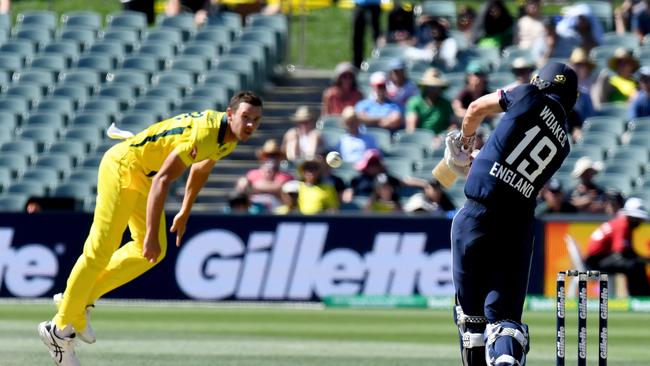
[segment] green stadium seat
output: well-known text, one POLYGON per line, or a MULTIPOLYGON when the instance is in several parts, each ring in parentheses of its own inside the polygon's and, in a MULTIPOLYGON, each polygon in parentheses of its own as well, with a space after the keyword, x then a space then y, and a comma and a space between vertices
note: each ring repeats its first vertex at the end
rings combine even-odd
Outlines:
POLYGON ((228 106, 230 93, 226 86, 214 85, 209 85, 207 86, 201 86, 194 88, 192 93, 192 97, 205 98, 211 98, 216 102, 214 107, 218 110, 224 110, 228 106))
POLYGON ((26 26, 30 26, 42 28, 52 31, 56 29, 57 23, 57 18, 54 12, 48 11, 35 11, 29 11, 23 12, 18 14, 16 18, 16 24, 21 27, 26 26))
POLYGON ((158 62, 158 69, 162 70, 166 65, 166 61, 174 57, 176 51, 175 46, 164 42, 154 41, 146 41, 141 44, 135 54, 138 55, 145 55, 154 57, 158 62))
POLYGON ((68 129, 62 138, 64 142, 65 141, 80 141, 85 144, 85 151, 94 151, 95 147, 100 143, 104 128, 99 128, 95 126, 76 126, 76 127, 68 129))
POLYGON ((206 85, 210 85, 214 84, 228 86, 231 95, 238 91, 242 89, 242 85, 241 80, 239 73, 235 71, 221 70, 211 70, 206 73, 199 81, 206 85))
POLYGON ((222 53, 222 50, 219 45, 204 41, 192 41, 185 43, 181 54, 187 56, 199 56, 206 60, 208 60, 210 63, 222 53))
POLYGON ((389 148, 391 149, 385 151, 387 156, 394 157, 402 157, 410 159, 414 161, 421 161, 424 157, 425 149, 418 144, 398 143, 389 148))
POLYGON ((254 59, 257 64, 258 72, 257 74, 262 76, 265 75, 268 77, 272 76, 273 70, 273 66, 271 61, 265 58, 265 54, 264 47, 261 43, 255 42, 247 42, 241 41, 232 45, 228 50, 228 55, 246 55, 250 56, 254 59))
POLYGON ((41 50, 52 40, 52 36, 49 30, 40 28, 30 27, 23 27, 15 32, 14 37, 17 40, 25 40, 29 41, 34 45, 36 50, 41 50))
POLYGON ((72 12, 67 12, 61 15, 61 22, 64 28, 70 29, 75 28, 90 29, 95 31, 99 30, 102 26, 102 22, 101 18, 99 14, 93 11, 70 11, 72 12))
POLYGON ((342 128, 342 119, 340 115, 321 115, 316 123, 317 128, 321 130, 334 128, 338 129, 342 128))
POLYGON ((182 32, 178 30, 169 28, 164 29, 160 28, 155 28, 148 31, 147 32, 144 38, 147 41, 154 41, 163 42, 169 45, 173 46, 177 49, 181 45, 183 40, 182 36, 182 32))
POLYGON ((150 113, 154 115, 156 120, 162 120, 166 119, 170 117, 170 108, 169 103, 166 99, 153 97, 145 97, 147 98, 142 98, 136 101, 131 111, 138 111, 146 113, 146 112, 150 113))
POLYGON ((42 182, 34 180, 29 180, 27 181, 23 181, 15 182, 10 185, 7 190, 7 195, 15 195, 13 194, 24 195, 30 197, 41 197, 46 195, 46 187, 42 182))
POLYGON ((46 153, 40 155, 33 166, 38 167, 50 168, 55 169, 58 173, 60 178, 67 177, 73 168, 73 157, 65 153, 46 153))
POLYGON ((18 194, 13 194, 11 195, 6 195, 0 196, 0 212, 21 212, 25 210, 25 206, 27 202, 28 197, 26 195, 18 194))
POLYGON ((361 67, 366 73, 371 74, 375 72, 380 71, 388 73, 390 70, 390 66, 396 59, 391 57, 385 58, 381 58, 370 59, 366 61, 361 67))
POLYGON ((159 18, 159 27, 163 29, 168 28, 177 29, 181 31, 183 40, 184 42, 188 41, 195 31, 196 27, 194 20, 193 14, 189 13, 181 13, 175 16, 167 16, 159 18))
POLYGON ((648 147, 648 141, 650 141, 650 132, 637 132, 632 134, 629 141, 628 140, 628 145, 635 146, 643 147, 647 149, 648 147))
POLYGON ((74 140, 66 139, 61 141, 55 142, 50 148, 48 152, 51 153, 57 153, 66 154, 70 156, 74 159, 73 163, 77 163, 81 161, 85 156, 88 153, 87 146, 84 142, 79 140, 74 140))
POLYGON ((203 28, 196 33, 192 40, 196 42, 208 42, 217 46, 220 50, 224 50, 233 41, 233 37, 235 33, 229 29, 225 27, 219 27, 211 26, 213 27, 203 28))
POLYGON ((628 125, 628 130, 632 132, 633 133, 643 133, 650 132, 650 117, 645 117, 641 118, 638 118, 629 122, 628 125))
POLYGON ((586 119, 583 124, 583 130, 587 132, 604 132, 611 133, 616 135, 620 135, 624 132, 625 128, 625 124, 623 119, 618 117, 612 116, 607 116, 603 117, 591 117, 586 119))
POLYGON ((152 78, 152 84, 158 86, 174 86, 180 89, 184 97, 194 84, 194 79, 191 73, 185 71, 179 70, 167 70, 169 71, 164 71, 156 75, 152 78))
POLYGON ((86 101, 83 106, 81 110, 84 112, 93 112, 102 113, 110 117, 111 122, 116 121, 116 117, 120 111, 120 103, 119 99, 107 96, 98 96, 100 97, 95 97, 86 101))
POLYGON ((70 128, 81 127, 93 127, 98 128, 105 129, 109 126, 111 121, 109 116, 103 113, 95 112, 78 112, 71 121, 70 128))
POLYGON ((122 70, 130 70, 139 71, 145 73, 149 79, 155 73, 159 71, 159 63, 157 59, 153 57, 144 55, 140 55, 138 56, 130 56, 125 58, 122 64, 122 70))
POLYGON ((632 179, 634 178, 626 174, 618 174, 610 173, 608 174, 599 174, 595 179, 596 184, 597 184, 605 189, 611 188, 619 190, 624 196, 628 196, 632 191, 632 179))
POLYGON ((2 154, 9 153, 16 153, 30 160, 30 161, 35 159, 38 153, 37 144, 35 141, 28 139, 14 138, 13 140, 5 142, 0 146, 0 151, 2 154))
POLYGON ((92 55, 86 55, 80 57, 76 62, 76 67, 80 69, 84 69, 93 70, 100 74, 100 79, 104 79, 107 73, 113 70, 112 60, 104 56, 92 55))
POLYGON ((322 137, 325 142, 326 147, 333 149, 339 142, 341 137, 345 132, 345 130, 341 128, 331 128, 327 129, 323 129, 321 132, 322 137))
POLYGON ((582 137, 580 144, 585 145, 594 145, 599 146, 607 150, 611 150, 615 149, 618 145, 618 137, 616 134, 608 132, 600 132, 584 131, 582 137))
POLYGON ((174 115, 182 113, 199 112, 203 111, 207 109, 215 109, 215 104, 213 100, 208 98, 191 98, 193 99, 188 99, 182 102, 177 109, 176 112, 171 114, 174 115))
POLYGON ((96 31, 91 29, 74 28, 70 29, 63 29, 60 33, 58 37, 59 40, 68 42, 72 41, 76 43, 77 49, 81 51, 88 50, 91 45, 95 42, 96 38, 96 31))
POLYGON ((3 167, 9 170, 13 179, 20 177, 28 167, 29 157, 24 154, 16 152, 3 152, 0 156, 0 167, 3 167))
POLYGON ((226 55, 220 58, 218 63, 216 66, 216 70, 226 70, 236 72, 239 74, 240 78, 241 87, 247 89, 255 89, 261 80, 254 80, 256 72, 253 57, 245 57, 241 55, 233 56, 226 55))
POLYGON ((621 103, 615 102, 613 103, 606 103, 601 106, 600 110, 597 111, 597 116, 601 116, 616 117, 626 120, 628 119, 628 109, 626 103, 621 103))
POLYGON ((260 27, 273 29, 275 32, 278 45, 280 60, 284 59, 285 53, 287 48, 288 30, 288 20, 284 14, 270 15, 266 15, 258 13, 247 15, 247 28, 256 28, 260 27))
POLYGON ((99 86, 102 82, 101 72, 97 70, 92 69, 77 69, 69 70, 64 72, 59 75, 59 81, 65 83, 71 82, 78 83, 85 85, 89 87, 93 87, 99 86))
POLYGON ((366 127, 366 133, 373 136, 377 145, 381 150, 385 152, 391 149, 392 146, 391 135, 390 131, 386 129, 378 127, 366 127))
POLYGON ((69 183, 84 182, 92 186, 93 187, 97 187, 98 178, 98 174, 97 169, 91 168, 79 168, 70 174, 67 180, 69 183))
POLYGON ((413 165, 413 159, 408 157, 400 156, 393 156, 389 157, 385 157, 383 160, 383 163, 386 168, 388 173, 400 179, 407 176, 412 176, 414 172, 413 165))
POLYGON ((55 83, 56 78, 52 72, 45 70, 26 70, 24 71, 16 72, 13 77, 13 81, 19 83, 28 83, 38 85, 41 87, 41 95, 45 95, 51 85, 55 83))
POLYGON ((634 161, 641 165, 645 165, 650 163, 650 156, 647 147, 643 146, 629 145, 622 145, 624 146, 619 146, 617 150, 613 152, 612 159, 619 160, 625 160, 634 161))
POLYGON ((200 74, 206 71, 208 67, 207 61, 204 57, 196 56, 182 55, 176 57, 171 63, 171 70, 177 70, 189 72, 193 75, 193 83, 196 83, 200 74))
POLYGON ((135 134, 145 129, 152 124, 159 122, 151 113, 139 111, 131 111, 125 112, 117 126, 120 128, 125 130, 130 131, 135 134))
POLYGON ((107 151, 113 146, 119 142, 120 141, 116 140, 108 139, 110 140, 105 140, 100 143, 96 148, 95 150, 95 154, 101 155, 105 153, 107 151))
POLYGON ((641 164, 634 160, 620 159, 608 159, 606 162, 605 167, 603 171, 604 174, 623 174, 627 175, 631 177, 637 177, 642 173, 641 164))
POLYGON ((160 86, 155 86, 147 90, 146 97, 156 97, 163 98, 173 105, 177 104, 182 96, 180 89, 176 88, 170 88, 164 85, 160 86))
POLYGON ((52 128, 58 131, 62 131, 65 127, 64 118, 61 114, 54 112, 37 112, 31 114, 26 120, 23 126, 26 127, 41 127, 52 128))
POLYGON ((391 58, 406 59, 406 54, 409 47, 398 44, 392 44, 390 43, 385 45, 381 48, 374 50, 373 56, 377 58, 391 58))
POLYGON ((5 192, 7 187, 10 185, 11 179, 11 171, 6 167, 0 167, 0 193, 1 193, 5 192))
POLYGON ((258 42, 264 44, 267 57, 267 62, 274 64, 280 64, 282 61, 282 56, 280 47, 280 43, 272 29, 265 27, 255 27, 253 28, 246 28, 239 37, 238 41, 245 41, 258 42))
POLYGON ((100 32, 98 37, 103 41, 107 41, 116 42, 122 44, 126 53, 130 53, 139 42, 139 35, 138 31, 126 28, 110 28, 100 32))
POLYGON ((146 89, 149 84, 150 79, 147 73, 132 69, 121 69, 108 74, 106 80, 109 85, 126 85, 135 88, 136 94, 138 96, 142 94, 146 89))
POLYGON ((23 62, 21 56, 17 54, 12 54, 7 52, 3 52, 0 56, 0 70, 7 71, 11 73, 22 71, 21 70, 23 66, 23 62))
POLYGON ((30 105, 28 100, 23 97, 15 96, 3 95, 0 99, 0 111, 5 111, 13 113, 17 117, 17 121, 19 125, 20 125, 28 113, 30 105))
POLYGON ((207 25, 210 26, 219 25, 226 26, 233 29, 242 29, 242 20, 241 16, 237 13, 231 12, 219 12, 215 14, 211 14, 208 18, 207 25))
POLYGON ((29 106, 35 105, 42 96, 42 88, 37 85, 27 83, 23 84, 22 83, 9 86, 4 92, 5 96, 22 98, 28 102, 29 106))
POLYGON ((57 184, 59 180, 59 175, 56 169, 44 167, 34 167, 27 170, 22 176, 20 181, 36 181, 40 182, 50 192, 57 184))
POLYGON ((88 55, 94 55, 111 58, 111 62, 112 68, 116 68, 118 64, 122 61, 125 56, 124 46, 119 42, 108 40, 103 41, 99 42, 92 45, 89 50, 88 55))
POLYGON ((429 130, 420 129, 416 129, 413 133, 408 133, 404 130, 398 131, 395 136, 398 144, 406 143, 409 144, 416 144, 420 146, 425 149, 431 149, 433 145, 433 141, 436 134, 429 130))
POLYGON ((82 202, 83 202, 93 196, 93 186, 84 182, 79 181, 73 182, 64 183, 60 185, 54 190, 53 195, 55 197, 66 197, 73 198, 82 202))
POLYGON ((588 156, 592 159, 596 161, 601 161, 604 157, 603 152, 603 148, 599 146, 579 144, 572 147, 568 157, 575 158, 579 158, 583 156, 588 156))
POLYGON ((146 16, 143 12, 127 11, 120 11, 122 12, 117 12, 107 15, 106 20, 107 27, 113 28, 114 27, 128 28, 141 32, 148 27, 146 16))
POLYGON ((602 45, 592 48, 589 54, 590 58, 599 66, 604 68, 607 67, 607 63, 609 59, 613 56, 618 46, 614 45, 602 45))
POLYGON ((69 84, 61 85, 57 86, 52 90, 51 95, 55 97, 64 97, 72 100, 76 108, 77 107, 85 102, 85 100, 89 98, 88 88, 86 86, 79 84, 69 84))
POLYGON ((91 168, 97 170, 100 164, 102 157, 101 155, 90 155, 85 158, 82 164, 82 169, 87 169, 91 168))
POLYGON ((12 21, 9 14, 0 14, 0 29, 7 31, 8 31, 11 29, 11 25, 12 21))
POLYGON ((13 131, 18 125, 18 121, 16 116, 12 113, 7 111, 0 111, 0 127, 8 129, 13 131))
POLYGON ((64 118, 64 123, 67 123, 70 119, 73 113, 75 105, 73 100, 67 97, 55 96, 49 96, 40 100, 37 105, 35 112, 38 113, 56 113, 60 115, 64 118))
POLYGON ((114 98, 118 100, 120 104, 120 110, 126 110, 134 101, 135 95, 135 91, 131 87, 123 85, 108 85, 101 88, 98 95, 103 96, 114 98))
POLYGON ((22 65, 24 65, 26 60, 32 58, 36 52, 36 47, 31 41, 22 39, 14 39, 5 43, 0 46, 0 50, 3 55, 11 54, 12 55, 19 55, 21 58, 22 65))
POLYGON ((638 49, 640 42, 638 37, 636 34, 630 33, 621 34, 614 32, 608 32, 603 35, 603 40, 601 44, 606 46, 610 45, 620 47, 624 47, 630 49, 638 49))
POLYGON ((57 139, 58 130, 53 127, 37 126, 32 127, 22 127, 19 131, 18 136, 25 139, 29 139, 34 140, 37 144, 37 148, 40 153, 48 149, 50 145, 56 141, 57 139))

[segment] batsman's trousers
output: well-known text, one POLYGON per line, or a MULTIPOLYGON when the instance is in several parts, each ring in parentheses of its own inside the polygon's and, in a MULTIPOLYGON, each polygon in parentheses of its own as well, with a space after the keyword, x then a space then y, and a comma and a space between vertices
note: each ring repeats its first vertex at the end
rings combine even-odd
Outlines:
POLYGON ((532 212, 513 212, 502 214, 490 210, 476 201, 468 200, 454 218, 451 233, 453 264, 453 279, 458 303, 462 308, 465 314, 473 316, 486 316, 490 323, 508 319, 520 322, 526 293, 533 249, 534 217, 532 212))
MULTIPOLYGON (((83 248, 83 252, 75 264, 68 278, 63 300, 54 319, 56 326, 62 329, 70 323, 76 330, 82 330, 86 328, 85 308, 110 291, 132 280, 153 267, 155 263, 149 262, 141 255, 146 228, 146 211, 148 191, 151 183, 129 152, 129 145, 124 142, 114 146, 106 152, 99 165, 97 196, 93 222, 83 248), (131 234, 131 241, 120 247, 127 224, 131 234)), ((157 263, 165 256, 167 246, 164 214, 160 219, 160 230, 158 234, 161 248, 161 254, 157 263)))

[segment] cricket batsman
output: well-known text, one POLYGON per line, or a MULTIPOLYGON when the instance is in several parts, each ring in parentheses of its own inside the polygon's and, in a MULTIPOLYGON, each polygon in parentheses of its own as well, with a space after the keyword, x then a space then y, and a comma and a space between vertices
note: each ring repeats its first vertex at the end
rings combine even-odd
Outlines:
POLYGON ((56 365, 75 366, 81 365, 74 351, 74 339, 78 338, 87 343, 94 343, 96 339, 89 322, 89 312, 95 301, 108 292, 138 277, 163 259, 167 248, 164 206, 171 184, 191 165, 181 209, 174 218, 170 231, 176 233, 176 246, 180 244, 192 206, 198 193, 205 183, 216 161, 231 153, 239 141, 247 141, 259 126, 262 115, 262 100, 252 92, 246 91, 235 94, 225 112, 210 110, 182 114, 155 124, 115 145, 106 152, 99 165, 96 207, 92 225, 82 253, 69 275, 65 292, 55 297, 58 310, 53 319, 39 324, 38 331, 56 365), (120 247, 123 233, 128 225, 132 240, 120 247))
POLYGON ((462 363, 466 366, 486 366, 525 365, 529 344, 528 326, 522 322, 523 305, 526 293, 533 247, 534 209, 538 192, 560 166, 570 151, 567 113, 572 110, 577 98, 577 75, 571 68, 561 63, 548 63, 530 83, 485 95, 471 103, 463 120, 461 130, 449 133, 446 140, 447 165, 457 173, 467 177, 464 189, 467 201, 454 218, 451 231, 453 263, 453 277, 456 298, 455 319, 459 331, 462 363), (484 117, 505 111, 499 124, 474 160, 472 156, 476 131, 484 117))

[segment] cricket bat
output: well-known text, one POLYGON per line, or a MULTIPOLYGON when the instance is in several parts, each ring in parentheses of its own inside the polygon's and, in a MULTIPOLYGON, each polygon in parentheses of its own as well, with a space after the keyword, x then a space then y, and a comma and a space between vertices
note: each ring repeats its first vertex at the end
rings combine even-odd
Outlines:
POLYGON ((448 189, 453 185, 457 178, 457 174, 449 167, 443 158, 434 168, 432 171, 432 175, 438 180, 443 187, 448 189))
MULTIPOLYGON (((432 175, 440 182, 443 187, 447 189, 451 187, 459 176, 449 167, 445 161, 445 158, 442 158, 432 171, 432 175)), ((472 159, 476 157, 480 151, 479 149, 472 151, 471 155, 472 159)))

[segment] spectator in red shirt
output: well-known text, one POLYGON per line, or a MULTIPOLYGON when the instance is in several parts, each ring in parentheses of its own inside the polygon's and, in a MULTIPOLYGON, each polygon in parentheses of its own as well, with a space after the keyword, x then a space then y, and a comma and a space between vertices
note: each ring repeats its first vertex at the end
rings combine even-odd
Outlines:
POLYGON ((642 200, 638 198, 629 198, 615 218, 601 225, 591 236, 588 249, 586 264, 591 269, 614 273, 624 273, 627 278, 628 292, 630 296, 650 296, 650 287, 645 268, 648 259, 639 256, 634 249, 632 243, 633 232, 642 222, 648 220, 649 215, 643 204, 642 200))
POLYGON ((358 102, 363 99, 363 95, 358 87, 356 80, 356 68, 350 63, 344 62, 337 65, 335 69, 335 73, 333 85, 327 88, 323 93, 321 111, 321 115, 340 115, 345 107, 350 106, 354 106, 358 102))
POLYGON ((250 170, 246 174, 246 184, 250 187, 252 194, 252 202, 263 203, 270 211, 280 204, 280 200, 282 187, 286 182, 293 180, 293 177, 289 174, 280 170, 280 164, 285 158, 277 141, 273 139, 269 139, 264 143, 262 148, 257 151, 257 156, 260 163, 260 167, 250 170))

